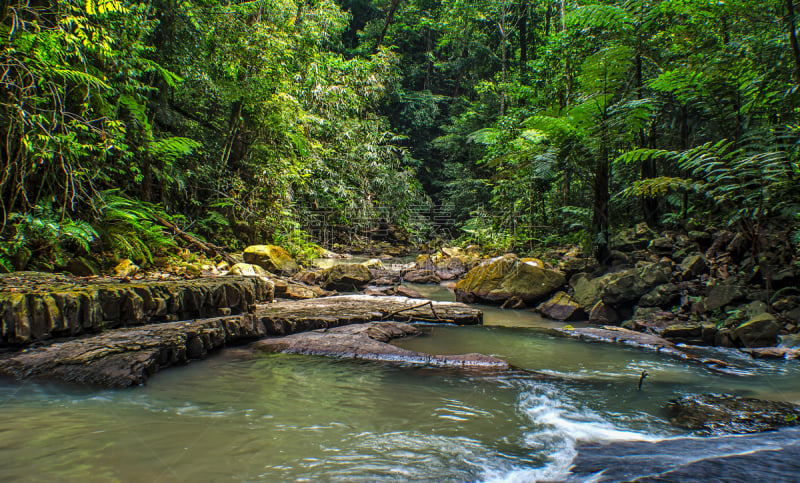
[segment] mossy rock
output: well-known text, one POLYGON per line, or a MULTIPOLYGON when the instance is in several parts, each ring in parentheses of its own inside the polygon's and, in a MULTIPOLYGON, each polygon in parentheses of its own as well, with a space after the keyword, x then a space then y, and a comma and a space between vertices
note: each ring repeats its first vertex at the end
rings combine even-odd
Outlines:
POLYGON ((528 305, 542 301, 565 284, 565 279, 562 273, 540 267, 534 262, 524 262, 515 255, 511 254, 485 261, 468 272, 464 278, 455 285, 456 300, 469 303, 476 302, 485 302, 495 304, 501 304, 510 299, 516 297, 528 305))
POLYGON ((244 262, 252 264, 258 265, 268 271, 276 273, 286 273, 291 274, 296 273, 299 269, 298 265, 285 249, 278 246, 270 245, 254 245, 246 248, 243 253, 244 262))

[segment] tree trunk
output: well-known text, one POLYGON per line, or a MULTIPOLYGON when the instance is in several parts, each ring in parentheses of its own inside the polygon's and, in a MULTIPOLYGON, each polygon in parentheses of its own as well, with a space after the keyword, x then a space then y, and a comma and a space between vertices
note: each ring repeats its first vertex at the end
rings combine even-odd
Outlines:
POLYGON ((519 29, 520 37, 519 35, 520 57, 520 72, 523 78, 525 78, 527 70, 527 65, 528 57, 527 53, 528 49, 528 24, 527 20, 528 14, 528 0, 522 0, 520 7, 520 25, 519 29))
POLYGON ((609 179, 610 175, 609 156, 607 148, 604 145, 601 149, 600 156, 595 174, 594 185, 593 215, 592 224, 592 230, 595 236, 594 245, 594 255, 599 263, 604 263, 608 260, 610 252, 609 247, 609 179))
POLYGON ((796 83, 800 84, 800 45, 799 47, 796 32, 796 26, 793 0, 786 0, 787 8, 788 11, 787 22, 789 30, 791 47, 792 47, 795 66, 794 79, 796 83))
POLYGON ((384 25, 376 45, 376 52, 380 48, 385 38, 385 36, 396 12, 400 4, 400 0, 392 0, 390 6, 384 25))

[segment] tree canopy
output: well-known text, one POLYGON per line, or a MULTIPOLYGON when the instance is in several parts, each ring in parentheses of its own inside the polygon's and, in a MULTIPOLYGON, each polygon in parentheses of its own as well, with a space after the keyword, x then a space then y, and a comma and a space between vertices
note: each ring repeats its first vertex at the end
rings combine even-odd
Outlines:
POLYGON ((610 238, 617 227, 643 221, 653 226, 731 225, 759 244, 767 231, 778 232, 790 247, 800 243, 800 168, 798 162, 800 57, 793 0, 570 1, 496 0, 302 0, 216 1, 39 0, 7 2, 3 10, 0 92, 2 242, 0 264, 10 270, 23 249, 57 269, 68 253, 106 250, 145 260, 173 242, 166 225, 230 248, 265 241, 301 248, 309 243, 313 217, 324 212, 324 221, 354 234, 370 219, 392 224, 420 242, 434 235, 435 223, 418 214, 445 205, 449 234, 497 250, 523 249, 558 240, 577 242, 601 260, 608 256, 610 238))

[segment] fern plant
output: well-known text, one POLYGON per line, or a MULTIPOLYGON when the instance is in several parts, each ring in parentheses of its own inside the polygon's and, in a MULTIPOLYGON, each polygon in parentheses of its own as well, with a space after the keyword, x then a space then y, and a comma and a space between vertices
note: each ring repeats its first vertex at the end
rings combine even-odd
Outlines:
POLYGON ((52 268, 65 265, 71 251, 89 252, 91 243, 99 236, 94 228, 87 222, 71 218, 54 210, 51 203, 37 204, 30 213, 11 213, 8 217, 14 228, 14 233, 0 245, 1 259, 0 263, 7 269, 15 268, 23 269, 26 261, 21 259, 23 253, 27 251, 30 258, 45 268, 52 268))
POLYGON ((116 254, 140 263, 146 261, 152 263, 154 252, 159 249, 177 246, 175 241, 156 221, 159 216, 155 207, 150 204, 120 195, 117 190, 108 190, 96 195, 94 204, 98 213, 97 223, 101 239, 105 247, 116 254))

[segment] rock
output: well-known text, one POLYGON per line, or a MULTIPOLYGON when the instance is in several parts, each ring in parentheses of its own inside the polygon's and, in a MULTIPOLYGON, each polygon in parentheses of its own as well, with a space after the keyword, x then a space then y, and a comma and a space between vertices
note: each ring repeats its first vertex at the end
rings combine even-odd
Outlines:
POLYGON ((674 250, 674 244, 672 239, 668 237, 659 237, 661 238, 656 238, 650 241, 647 248, 649 251, 658 255, 670 255, 674 250))
POLYGON ((427 254, 423 254, 418 256, 417 257, 414 266, 415 270, 427 270, 431 271, 436 268, 431 256, 427 254))
POLYGON ((559 270, 569 277, 577 273, 589 271, 597 266, 597 261, 593 258, 568 258, 558 263, 559 270))
POLYGON ((0 291, 0 318, 2 330, 0 345, 23 345, 48 338, 74 336, 89 332, 98 332, 122 326, 189 318, 218 316, 226 312, 239 313, 248 311, 252 303, 272 301, 274 287, 271 281, 256 277, 218 277, 193 280, 114 283, 96 281, 88 282, 67 278, 62 279, 38 278, 34 275, 3 279, 3 286, 17 291, 0 291))
POLYGON ((539 305, 536 310, 545 317, 556 320, 565 321, 570 321, 585 320, 587 316, 579 304, 563 291, 560 291, 548 300, 539 305))
POLYGON ((269 334, 280 335, 297 332, 298 328, 307 327, 308 330, 381 320, 407 321, 409 320, 436 323, 447 323, 459 325, 481 325, 483 320, 483 313, 478 309, 461 303, 428 301, 394 296, 345 295, 298 301, 278 301, 259 308, 256 313, 265 324, 269 334))
POLYGON ((666 406, 671 422, 677 426, 707 435, 714 435, 730 433, 741 434, 772 431, 782 427, 797 425, 800 421, 800 406, 791 403, 770 401, 740 397, 728 394, 707 394, 705 395, 687 395, 671 401, 666 406))
POLYGON ((394 295, 412 298, 416 298, 420 299, 424 297, 417 291, 399 284, 394 290, 394 295))
POLYGON ((377 259, 371 259, 360 264, 367 268, 373 270, 385 270, 385 268, 381 261, 377 259))
POLYGON ((634 228, 621 231, 612 237, 612 246, 619 250, 626 251, 632 251, 646 248, 650 239, 654 233, 644 222, 635 226, 634 228))
POLYGON ((316 298, 317 294, 309 287, 300 284, 288 283, 287 288, 282 295, 282 297, 294 300, 302 300, 316 298))
POLYGON ((750 348, 755 347, 775 346, 778 342, 778 335, 781 329, 781 325, 776 320, 774 316, 768 313, 763 313, 751 318, 746 322, 736 327, 732 332, 736 341, 744 347, 750 348))
POLYGON ((688 232, 689 239, 693 241, 699 245, 703 247, 707 247, 711 244, 712 240, 711 234, 705 231, 700 231, 694 230, 688 232))
POLYGON ((620 319, 619 315, 613 308, 601 301, 593 306, 589 312, 588 321, 593 324, 604 325, 615 325, 619 323, 620 319))
POLYGON ((413 270, 408 272, 403 275, 403 279, 407 282, 411 283, 424 284, 437 284, 441 282, 440 277, 436 275, 433 270, 413 270))
POLYGON ((464 262, 461 258, 447 258, 436 265, 435 274, 442 280, 451 280, 460 276, 466 272, 467 268, 464 262))
POLYGON ((716 332, 714 340, 714 346, 719 347, 726 347, 731 348, 736 347, 734 341, 733 336, 731 331, 727 329, 721 329, 716 332))
POLYGON ((673 343, 663 338, 653 335, 613 326, 603 326, 598 328, 593 327, 581 328, 568 328, 554 329, 555 333, 566 336, 580 339, 627 345, 644 348, 692 362, 701 364, 713 369, 724 371, 731 367, 728 363, 716 359, 700 357, 682 350, 673 343))
POLYGON ((267 277, 272 275, 260 266, 251 264, 243 263, 238 263, 229 269, 228 275, 252 277, 258 276, 259 277, 267 277))
POLYGON ((243 253, 244 262, 260 266, 270 272, 281 274, 282 273, 292 274, 298 271, 299 267, 286 250, 278 246, 270 245, 253 245, 246 248, 243 253))
POLYGON ((488 370, 507 370, 511 367, 504 360, 476 353, 463 355, 435 355, 422 353, 400 348, 387 343, 394 339, 420 334, 419 330, 408 324, 396 322, 373 322, 366 324, 361 324, 325 329, 277 338, 264 339, 251 344, 250 348, 258 351, 313 355, 344 358, 439 367, 488 370))
POLYGON ((74 275, 85 277, 99 275, 101 272, 95 263, 83 257, 77 257, 70 260, 67 265, 67 271, 74 275))
POLYGON ((539 302, 564 285, 566 278, 559 272, 538 267, 533 263, 522 262, 519 258, 512 254, 485 261, 468 272, 464 278, 456 284, 455 289, 456 299, 465 302, 485 302, 495 304, 500 304, 509 299, 516 296, 528 305, 539 302))
POLYGON ((123 278, 130 277, 138 273, 140 269, 132 260, 128 259, 123 259, 114 269, 115 276, 119 278, 123 278))
POLYGON ((604 285, 604 279, 601 277, 591 279, 587 273, 578 273, 571 278, 569 283, 574 292, 573 299, 585 310, 590 310, 601 298, 601 292, 604 285))
POLYGON ((703 331, 703 326, 701 323, 691 322, 685 323, 671 324, 664 328, 661 333, 661 337, 668 339, 679 339, 682 341, 689 339, 702 339, 703 331))
POLYGON ((523 300, 516 296, 514 296, 504 302, 501 307, 503 309, 517 310, 527 308, 523 300))
POLYGON ((444 256, 452 258, 457 258, 461 257, 466 256, 463 250, 459 247, 444 247, 440 250, 444 256))
POLYGON ((746 353, 757 359, 783 359, 787 360, 800 359, 800 348, 784 347, 762 347, 758 348, 745 348, 740 350, 746 353))
POLYGON ((744 297, 745 295, 744 291, 738 286, 730 284, 715 284, 707 287, 707 295, 702 304, 702 309, 706 312, 712 312, 744 297))
POLYGON ((689 280, 695 278, 709 269, 704 255, 697 253, 687 257, 680 263, 681 275, 683 280, 689 280))
POLYGON ((795 481, 800 472, 800 431, 796 428, 788 428, 784 430, 746 435, 728 435, 713 437, 669 437, 636 441, 637 435, 613 441, 576 442, 577 455, 572 459, 568 477, 561 481, 567 483, 590 482, 709 482, 713 481, 740 482, 784 482, 795 481))
POLYGON ((652 289, 640 298, 637 304, 642 307, 650 307, 669 308, 679 302, 680 298, 680 294, 678 286, 674 284, 666 284, 662 285, 659 285, 652 289))
POLYGON ((588 312, 600 299, 607 304, 617 304, 637 301, 652 288, 669 280, 670 268, 663 264, 657 263, 642 263, 635 268, 606 274, 594 279, 589 279, 588 274, 578 274, 572 277, 570 284, 574 290, 574 299, 588 312))
POLYGON ((360 264, 338 264, 328 269, 323 272, 323 282, 322 286, 327 290, 350 291, 357 291, 363 288, 371 281, 372 275, 369 269, 360 264))
POLYGON ((320 278, 320 274, 318 272, 307 270, 302 270, 293 276, 292 276, 291 280, 303 284, 309 285, 313 285, 317 284, 320 278))
POLYGON ((209 352, 231 343, 254 340, 266 335, 263 324, 258 323, 249 313, 237 316, 149 325, 143 327, 112 330, 96 336, 72 340, 9 355, 0 360, 0 373, 18 379, 43 379, 118 388, 144 384, 150 375, 169 366, 188 363, 191 359, 202 358, 209 352))

